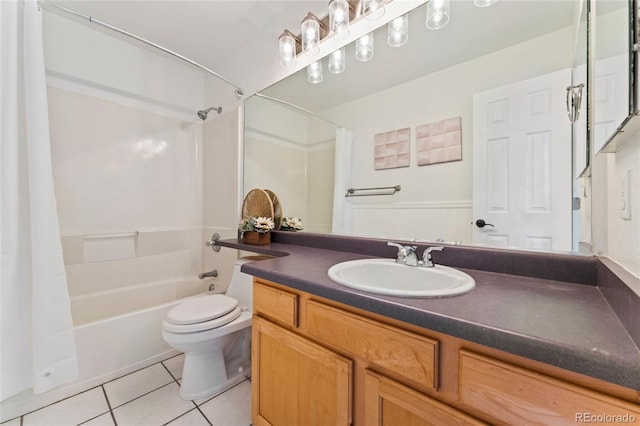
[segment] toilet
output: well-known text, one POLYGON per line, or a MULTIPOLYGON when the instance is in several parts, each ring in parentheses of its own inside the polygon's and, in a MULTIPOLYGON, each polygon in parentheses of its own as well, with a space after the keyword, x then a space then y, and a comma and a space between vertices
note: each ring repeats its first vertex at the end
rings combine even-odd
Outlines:
POLYGON ((247 262, 264 259, 264 256, 251 256, 238 259, 235 263, 232 277, 226 294, 208 294, 192 298, 177 305, 168 312, 163 322, 163 338, 167 344, 185 354, 184 365, 179 395, 186 400, 204 399, 242 381, 251 374, 251 351, 252 283, 252 277, 240 271, 241 265, 247 262))

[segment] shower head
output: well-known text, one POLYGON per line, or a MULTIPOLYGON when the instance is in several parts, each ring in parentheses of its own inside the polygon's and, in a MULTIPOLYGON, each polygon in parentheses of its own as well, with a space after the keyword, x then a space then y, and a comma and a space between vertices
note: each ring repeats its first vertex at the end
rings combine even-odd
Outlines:
POLYGON ((207 119, 207 116, 209 112, 213 110, 217 111, 218 114, 221 114, 222 110, 222 107, 211 107, 204 110, 201 110, 197 112, 197 116, 203 121, 207 119))

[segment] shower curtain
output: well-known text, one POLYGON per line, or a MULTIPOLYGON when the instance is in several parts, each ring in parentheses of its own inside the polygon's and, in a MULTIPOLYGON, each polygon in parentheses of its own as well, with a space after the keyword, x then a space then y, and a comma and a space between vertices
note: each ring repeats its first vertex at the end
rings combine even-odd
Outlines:
POLYGON ((67 285, 60 238, 53 183, 42 36, 42 14, 35 0, 1 0, 0 5, 0 174, 0 240, 1 246, 0 285, 0 401, 32 387, 34 393, 41 393, 59 385, 75 380, 77 376, 77 361, 67 285))
POLYGON ((332 232, 344 234, 352 232, 351 217, 349 205, 345 196, 347 190, 350 186, 351 158, 353 139, 353 133, 345 128, 337 128, 336 133, 335 158, 334 171, 334 194, 333 213, 332 232))

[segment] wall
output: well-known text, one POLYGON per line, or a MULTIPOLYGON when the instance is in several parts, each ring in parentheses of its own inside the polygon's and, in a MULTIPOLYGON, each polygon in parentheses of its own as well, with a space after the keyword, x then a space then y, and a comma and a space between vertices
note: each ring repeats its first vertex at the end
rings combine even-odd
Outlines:
MULTIPOLYGON (((593 220, 593 251, 597 254, 607 256, 621 265, 636 276, 640 278, 640 137, 636 132, 629 140, 614 153, 599 153, 594 157, 592 168, 593 195, 592 200, 593 220), (620 210, 621 202, 621 181, 623 176, 629 173, 629 199, 631 207, 631 219, 622 219, 620 210)), ((633 288, 636 293, 640 294, 640 288, 633 288)))
POLYGON ((254 97, 246 102, 246 115, 244 148, 244 194, 254 188, 270 189, 276 193, 283 207, 283 215, 302 218, 305 230, 313 232, 331 232, 333 185, 334 149, 335 143, 335 126, 327 124, 316 118, 263 98, 254 97))
POLYGON ((195 112, 203 103, 204 74, 167 58, 134 46, 87 26, 51 13, 44 13, 45 59, 48 85, 54 180, 74 321, 77 325, 202 291, 204 285, 195 279, 201 267, 202 183, 202 125, 196 121, 195 112))
MULTIPOLYGON (((236 238, 239 219, 240 215, 238 206, 241 195, 238 190, 241 180, 240 170, 241 152, 241 130, 242 110, 235 109, 224 113, 220 116, 206 121, 204 129, 205 134, 203 152, 203 219, 202 242, 211 238, 213 233, 218 233, 222 239, 236 238)), ((225 291, 230 281, 233 270, 233 264, 237 257, 237 251, 225 248, 216 253, 208 248, 204 248, 203 255, 203 271, 209 271, 214 269, 218 270, 218 277, 205 281, 215 284, 216 293, 225 291)))
POLYGON ((472 114, 473 110, 472 94, 571 66, 572 32, 567 28, 491 54, 449 68, 322 112, 322 115, 339 122, 355 134, 351 183, 355 187, 377 187, 401 185, 402 191, 393 196, 351 198, 354 232, 361 235, 387 236, 433 240, 441 238, 447 241, 471 242, 472 172, 473 140, 472 114), (417 167, 416 162, 415 126, 458 116, 462 116, 462 161, 417 167), (375 171, 373 167, 373 139, 375 134, 407 127, 411 128, 411 167, 375 171))

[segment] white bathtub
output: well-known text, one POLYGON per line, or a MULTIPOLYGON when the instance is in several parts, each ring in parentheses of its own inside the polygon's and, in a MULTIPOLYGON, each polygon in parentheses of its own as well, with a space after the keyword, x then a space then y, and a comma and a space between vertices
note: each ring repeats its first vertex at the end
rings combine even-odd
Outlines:
POLYGON ((79 370, 78 380, 64 387, 39 395, 32 395, 30 389, 0 403, 0 423, 99 385, 103 383, 178 354, 178 352, 168 346, 162 339, 162 319, 171 308, 182 301, 195 297, 200 297, 202 294, 196 295, 124 314, 81 325, 74 328, 75 332, 79 370))

